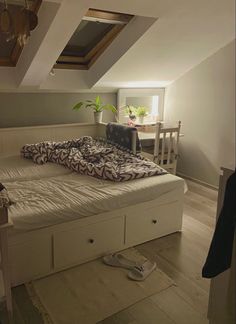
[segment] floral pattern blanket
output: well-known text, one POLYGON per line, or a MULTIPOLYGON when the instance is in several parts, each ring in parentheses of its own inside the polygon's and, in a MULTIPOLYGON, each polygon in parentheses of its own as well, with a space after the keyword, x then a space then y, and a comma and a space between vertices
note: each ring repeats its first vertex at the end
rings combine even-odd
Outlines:
POLYGON ((151 161, 146 159, 140 155, 135 155, 128 150, 118 145, 102 140, 96 140, 89 136, 85 136, 77 139, 61 142, 50 142, 48 141, 35 144, 27 144, 21 149, 21 153, 24 158, 32 159, 36 164, 43 164, 49 162, 57 163, 81 174, 87 175, 102 179, 114 181, 125 181, 147 177, 158 175, 166 174, 166 171, 151 161))

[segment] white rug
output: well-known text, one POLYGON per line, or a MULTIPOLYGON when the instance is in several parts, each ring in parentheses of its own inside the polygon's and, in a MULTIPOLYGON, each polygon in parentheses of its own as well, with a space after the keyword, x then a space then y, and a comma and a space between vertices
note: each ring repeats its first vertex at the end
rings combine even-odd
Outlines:
MULTIPOLYGON (((31 283, 26 285, 28 292, 34 304, 39 310, 43 318, 45 323, 56 324, 94 324, 132 305, 141 300, 170 287, 174 283, 171 279, 157 268, 144 282, 136 282, 128 279, 127 274, 128 270, 110 267, 103 264, 101 258, 82 265, 52 275, 42 279, 36 280, 31 283)), ((121 253, 129 258, 138 261, 146 260, 136 249, 129 249, 121 253)))

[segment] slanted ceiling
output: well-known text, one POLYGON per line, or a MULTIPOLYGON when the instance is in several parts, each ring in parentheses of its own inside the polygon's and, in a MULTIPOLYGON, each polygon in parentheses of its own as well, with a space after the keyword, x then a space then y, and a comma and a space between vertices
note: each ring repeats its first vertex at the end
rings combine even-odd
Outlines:
POLYGON ((89 9, 62 52, 55 65, 55 68, 88 70, 91 66, 111 43, 134 16, 128 14, 104 11, 93 9, 89 9))
MULTIPOLYGON (((61 92, 101 91, 115 91, 119 88, 130 87, 164 87, 169 84, 229 43, 235 38, 235 0, 144 0, 121 0, 117 1, 103 0, 47 0, 42 2, 38 13, 39 21, 38 27, 33 31, 28 43, 23 49, 16 66, 0 67, 0 91, 46 91, 61 92), (81 22, 83 28, 87 29, 89 24, 83 22, 89 8, 107 12, 124 13, 134 16, 123 28, 108 46, 103 48, 100 55, 95 56, 91 62, 85 58, 91 50, 99 44, 100 36, 109 34, 111 26, 99 31, 100 35, 89 44, 84 43, 82 48, 72 48, 78 37, 74 34, 81 22), (58 69, 60 62, 65 63, 82 65, 83 70, 66 68, 58 69), (61 60, 61 56, 69 57, 72 62, 61 60), (50 71, 55 66, 55 76, 50 75, 50 71)), ((10 4, 14 2, 23 0, 9 0, 10 4)), ((16 60, 12 60, 11 65, 16 64, 16 60)), ((5 50, 12 51, 13 47, 5 50)), ((4 58, 6 65, 6 51, 4 58)))

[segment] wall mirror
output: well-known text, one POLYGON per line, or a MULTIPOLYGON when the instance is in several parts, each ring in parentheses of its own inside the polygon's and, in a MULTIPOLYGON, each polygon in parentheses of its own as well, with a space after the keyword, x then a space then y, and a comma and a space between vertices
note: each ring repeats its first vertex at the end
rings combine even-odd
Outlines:
POLYGON ((144 89, 140 89, 119 89, 118 94, 117 100, 118 100, 117 104, 118 108, 118 121, 121 123, 128 123, 129 118, 128 107, 132 108, 138 116, 141 110, 146 110, 146 115, 143 119, 136 115, 136 123, 142 123, 146 124, 153 123, 163 120, 164 100, 164 94, 165 90, 164 88, 144 89), (138 108, 142 106, 144 108, 138 108))

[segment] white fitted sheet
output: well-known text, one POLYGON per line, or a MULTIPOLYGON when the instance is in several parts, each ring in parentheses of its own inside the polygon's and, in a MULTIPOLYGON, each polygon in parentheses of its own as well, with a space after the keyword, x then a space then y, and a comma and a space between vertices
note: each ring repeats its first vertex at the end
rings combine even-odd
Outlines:
POLYGON ((0 182, 11 182, 15 181, 34 180, 39 179, 72 173, 72 171, 62 166, 57 164, 51 163, 40 165, 33 163, 31 159, 26 159, 20 156, 9 156, 0 158, 0 182))
POLYGON ((32 161, 23 160, 20 158, 14 157, 8 160, 8 164, 0 158, 0 180, 7 188, 11 197, 16 203, 9 208, 9 214, 14 224, 14 230, 25 231, 44 227, 89 216, 98 214, 117 209, 160 198, 162 202, 174 201, 178 190, 184 190, 184 180, 178 177, 169 174, 119 183, 103 180, 81 175, 54 164, 47 164, 42 166, 34 165, 32 161))

